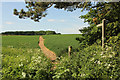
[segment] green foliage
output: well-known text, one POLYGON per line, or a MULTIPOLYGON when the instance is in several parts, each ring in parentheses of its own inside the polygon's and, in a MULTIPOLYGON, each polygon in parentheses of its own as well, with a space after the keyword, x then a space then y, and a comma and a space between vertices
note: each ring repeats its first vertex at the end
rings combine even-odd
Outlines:
POLYGON ((51 65, 50 60, 48 60, 40 50, 41 49, 24 49, 18 48, 20 49, 12 48, 7 48, 3 47, 2 52, 2 80, 10 79, 12 80, 21 79, 25 79, 23 80, 27 79, 42 80, 50 79, 51 78, 50 74, 50 70, 52 66, 52 63, 51 65))
POLYGON ((71 11, 71 12, 77 9, 78 8, 83 8, 83 11, 85 9, 89 9, 91 5, 91 2, 60 2, 62 3, 58 2, 54 2, 56 1, 50 2, 38 2, 34 1, 34 2, 25 1, 26 5, 26 11, 22 9, 19 11, 16 9, 15 8, 13 14, 17 16, 21 19, 31 18, 29 19, 36 21, 34 22, 39 22, 41 18, 42 19, 44 17, 46 17, 48 8, 52 8, 50 7, 54 6, 54 8, 61 9, 63 9, 67 11, 71 11))
POLYGON ((46 31, 46 35, 52 35, 57 33, 54 31, 46 31))
POLYGON ((68 54, 64 54, 67 52, 68 46, 72 46, 73 47, 73 51, 74 50, 79 47, 78 40, 77 42, 75 38, 81 36, 78 34, 70 34, 68 35, 44 35, 43 37, 45 40, 45 46, 49 49, 56 53, 57 56, 63 56, 68 54))
MULTIPOLYGON (((120 14, 119 16, 120 10, 120 2, 98 2, 94 3, 88 2, 73 2, 64 3, 50 2, 46 3, 42 2, 26 2, 28 10, 28 11, 25 12, 22 8, 20 12, 18 12, 15 8, 14 13, 14 14, 19 16, 19 18, 26 18, 26 17, 30 18, 35 21, 40 21, 38 20, 47 15, 46 12, 47 9, 54 5, 55 8, 62 9, 70 11, 76 10, 74 9, 78 8, 82 8, 82 12, 84 10, 88 10, 89 12, 85 15, 81 15, 83 16, 79 17, 85 20, 84 22, 88 22, 90 26, 82 29, 80 29, 80 31, 82 34, 83 35, 79 37, 81 38, 76 38, 80 43, 80 51, 78 52, 72 52, 72 53, 71 57, 59 57, 61 58, 59 64, 56 64, 56 68, 53 72, 54 75, 51 77, 55 80, 69 80, 96 79, 108 79, 119 80, 120 78, 120 34, 119 36, 120 30, 120 14), (102 50, 100 44, 101 46, 101 28, 96 27, 96 25, 101 23, 103 18, 107 20, 105 30, 106 32, 105 37, 106 35, 105 44, 105 49, 102 50)), ((59 54, 57 53, 66 47, 63 46, 67 45, 66 48, 67 48, 70 44, 69 45, 65 44, 66 43, 63 41, 68 41, 64 38, 68 38, 65 36, 66 37, 56 38, 58 37, 51 38, 51 36, 42 36, 46 39, 45 41, 45 45, 50 49, 56 53, 59 54), (64 44, 66 45, 62 45, 59 46, 58 43, 60 44, 64 43, 64 44), (59 47, 61 49, 61 50, 58 50, 59 47), (59 39, 58 42, 56 40, 59 39)), ((61 54, 57 55, 60 56, 61 54)))
POLYGON ((3 35, 47 35, 60 34, 55 32, 56 31, 18 31, 12 32, 14 31, 10 31, 1 33, 3 35))
POLYGON ((47 33, 44 31, 36 31, 35 34, 38 35, 45 35, 47 33))
POLYGON ((39 40, 39 36, 2 36, 2 45, 3 47, 7 47, 20 48, 31 48, 29 49, 35 48, 39 48, 38 42, 39 40))
POLYGON ((50 80, 51 78, 51 71, 52 65, 50 61, 50 60, 47 59, 42 52, 38 47, 39 47, 38 44, 39 36, 2 36, 2 43, 3 45, 2 50, 2 54, 0 56, 2 56, 2 80, 9 80, 7 79, 14 80, 21 80, 19 79, 28 80, 45 80, 49 79, 50 80))
POLYGON ((102 35, 102 31, 101 27, 97 27, 95 26, 99 24, 102 23, 103 18, 104 19, 106 19, 105 31, 105 35, 106 41, 111 37, 113 36, 117 36, 118 35, 120 31, 119 32, 120 28, 120 19, 119 21, 120 14, 119 16, 120 8, 120 2, 98 2, 94 5, 90 7, 92 8, 90 8, 88 13, 85 15, 81 15, 83 16, 79 17, 85 20, 84 22, 87 22, 91 25, 88 27, 86 27, 82 29, 80 29, 80 33, 81 32, 83 37, 79 38, 76 39, 79 40, 81 44, 79 45, 82 46, 86 45, 91 45, 99 39, 101 40, 102 35))
POLYGON ((120 33, 116 36, 111 37, 106 41, 108 42, 104 45, 107 45, 113 47, 115 51, 119 52, 120 50, 120 33))
MULTIPOLYGON (((8 80, 6 79, 17 80, 21 79, 28 80, 71 80, 96 79, 110 79, 119 80, 120 78, 120 72, 119 74, 120 68, 120 47, 119 49, 120 43, 120 35, 118 34, 119 35, 110 38, 106 41, 105 48, 103 52, 100 45, 101 41, 100 40, 96 40, 98 41, 92 45, 82 49, 78 52, 73 51, 71 56, 69 58, 67 53, 66 55, 60 57, 60 60, 57 65, 56 63, 56 68, 53 70, 50 69, 54 67, 53 66, 50 61, 50 60, 47 59, 41 51, 40 49, 31 47, 32 48, 23 48, 20 46, 14 48, 10 47, 4 46, 2 50, 2 54, 0 56, 2 56, 2 80, 8 80)), ((45 43, 48 40, 49 43, 53 43, 50 46, 54 45, 56 47, 50 47, 57 49, 58 44, 61 46, 60 44, 63 44, 62 48, 64 46, 68 47, 70 44, 75 47, 77 48, 77 43, 75 40, 76 36, 77 37, 81 35, 46 35, 42 37, 46 38, 45 39, 45 43), (72 44, 75 44, 76 43, 76 44, 75 46, 72 44), (74 43, 70 43, 73 42, 75 42, 74 43)), ((15 42, 21 38, 17 39, 19 36, 18 37, 14 36, 3 36, 3 40, 6 40, 12 38, 11 42, 15 38, 16 40, 13 45, 16 44, 17 46, 17 42, 15 42)), ((26 43, 29 39, 28 38, 27 40, 22 42, 26 43)), ((67 52, 63 52, 62 55, 67 52)), ((25 35, 24 38, 26 38, 25 35)), ((35 35, 34 39, 36 37, 35 35)), ((3 46, 5 44, 4 42, 3 46)))
POLYGON ((56 80, 75 80, 92 79, 112 79, 119 80, 120 78, 120 72, 119 74, 120 68, 120 64, 119 66, 120 60, 120 50, 119 52, 115 51, 113 47, 107 46, 106 47, 105 51, 102 51, 101 46, 95 44, 91 46, 90 46, 86 48, 85 48, 78 53, 76 52, 70 57, 61 57, 60 63, 58 64, 57 65, 57 69, 56 67, 55 73, 53 77, 56 80))

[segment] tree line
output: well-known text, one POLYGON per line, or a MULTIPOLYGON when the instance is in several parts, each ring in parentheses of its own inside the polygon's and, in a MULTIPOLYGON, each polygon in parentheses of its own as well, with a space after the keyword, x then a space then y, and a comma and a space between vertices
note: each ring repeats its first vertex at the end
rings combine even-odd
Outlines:
POLYGON ((1 33, 3 35, 49 35, 60 34, 62 33, 57 33, 54 31, 10 31, 1 33))

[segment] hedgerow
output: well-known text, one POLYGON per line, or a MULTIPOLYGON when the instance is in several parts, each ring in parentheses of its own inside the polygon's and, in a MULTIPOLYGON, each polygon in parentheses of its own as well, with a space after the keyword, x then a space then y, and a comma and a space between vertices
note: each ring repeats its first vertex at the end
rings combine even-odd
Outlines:
POLYGON ((61 57, 61 60, 59 64, 57 64, 57 67, 55 71, 55 75, 52 77, 56 80, 56 79, 61 80, 77 80, 81 79, 79 80, 88 79, 112 79, 119 80, 120 78, 120 50, 119 52, 114 49, 114 47, 108 46, 106 46, 104 52, 101 47, 101 46, 95 44, 93 45, 88 47, 78 52, 77 52, 70 57, 61 57))

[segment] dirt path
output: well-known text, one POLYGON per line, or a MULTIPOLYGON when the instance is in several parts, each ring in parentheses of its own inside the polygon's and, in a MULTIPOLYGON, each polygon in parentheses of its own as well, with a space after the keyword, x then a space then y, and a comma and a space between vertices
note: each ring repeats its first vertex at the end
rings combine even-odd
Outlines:
POLYGON ((55 53, 51 51, 47 48, 44 46, 44 40, 42 36, 40 36, 39 39, 39 45, 41 49, 45 55, 46 56, 48 56, 46 57, 51 59, 49 60, 55 61, 56 59, 56 54, 55 53))

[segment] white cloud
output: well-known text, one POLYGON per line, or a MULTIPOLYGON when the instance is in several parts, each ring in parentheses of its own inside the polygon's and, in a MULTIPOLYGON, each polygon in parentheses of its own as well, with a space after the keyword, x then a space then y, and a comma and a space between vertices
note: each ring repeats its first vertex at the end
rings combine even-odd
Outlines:
POLYGON ((60 31, 61 32, 64 34, 80 34, 79 29, 80 28, 76 28, 70 27, 72 28, 65 28, 60 31))
POLYGON ((0 25, 0 29, 4 28, 5 26, 4 25, 0 25))
POLYGON ((15 24, 12 22, 4 22, 7 24, 15 24))
POLYGON ((60 20, 60 22, 65 22, 65 20, 60 20))
POLYGON ((24 2, 24 0, 1 0, 1 2, 24 2))
POLYGON ((48 22, 56 22, 54 21, 59 22, 65 22, 65 20, 63 19, 59 20, 53 19, 47 19, 48 22))
POLYGON ((84 19, 80 19, 80 20, 84 22, 84 19))
POLYGON ((49 19, 46 21, 50 22, 54 22, 56 20, 54 19, 49 19))

